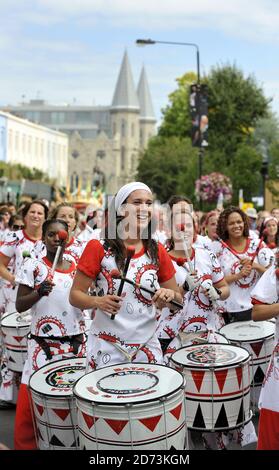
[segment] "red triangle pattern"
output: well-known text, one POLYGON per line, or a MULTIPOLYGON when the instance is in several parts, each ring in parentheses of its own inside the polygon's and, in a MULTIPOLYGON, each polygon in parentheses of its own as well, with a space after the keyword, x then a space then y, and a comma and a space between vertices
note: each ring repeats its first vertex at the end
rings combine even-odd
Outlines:
POLYGON ((205 372, 206 371, 191 371, 192 377, 195 383, 196 387, 198 391, 199 393, 200 391, 202 384, 205 372))
POLYGON ((96 418, 86 414, 83 411, 82 413, 83 417, 85 422, 86 422, 88 429, 92 429, 91 428, 95 423, 96 422, 97 422, 99 418, 96 418))
POLYGON ((178 420, 179 420, 181 413, 182 407, 182 403, 179 405, 174 409, 170 411, 171 414, 178 420))
POLYGON ((19 344, 24 338, 25 337, 14 336, 13 337, 19 344))
POLYGON ((35 405, 41 417, 44 411, 44 407, 40 405, 36 404, 35 405))
POLYGON ((219 388, 221 393, 222 393, 227 376, 228 372, 228 368, 227 370, 223 370, 217 371, 219 370, 214 371, 215 376, 218 383, 219 388))
POLYGON ((236 370, 236 372, 239 388, 240 388, 243 376, 243 371, 242 367, 238 367, 234 370, 236 370))
POLYGON ((68 416, 70 412, 70 410, 68 409, 53 409, 53 412, 58 416, 64 421, 68 416))
POLYGON ((260 342, 250 343, 250 345, 254 352, 257 357, 259 357, 260 352, 262 348, 263 343, 262 341, 260 342))
POLYGON ((119 420, 105 419, 105 421, 111 428, 115 433, 119 435, 124 428, 128 422, 128 420, 119 420))
POLYGON ((161 418, 162 415, 153 417, 149 418, 141 419, 139 421, 152 432, 153 432, 161 418))

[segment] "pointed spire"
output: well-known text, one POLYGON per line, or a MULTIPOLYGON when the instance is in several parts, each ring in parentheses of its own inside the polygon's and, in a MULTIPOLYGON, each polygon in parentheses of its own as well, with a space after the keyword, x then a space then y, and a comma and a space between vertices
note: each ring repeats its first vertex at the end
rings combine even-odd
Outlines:
POLYGON ((140 118, 144 120, 154 121, 155 122, 156 120, 152 102, 151 96, 147 79, 147 77, 144 66, 143 66, 138 86, 137 91, 140 107, 140 118))
POLYGON ((139 104, 138 99, 135 88, 134 82, 130 65, 128 57, 127 51, 125 51, 120 70, 114 94, 111 109, 114 110, 139 110, 139 104))

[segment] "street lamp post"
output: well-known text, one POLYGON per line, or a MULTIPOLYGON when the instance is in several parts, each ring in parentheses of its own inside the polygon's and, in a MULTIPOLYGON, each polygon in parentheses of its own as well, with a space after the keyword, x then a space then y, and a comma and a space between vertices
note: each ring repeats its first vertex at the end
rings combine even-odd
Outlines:
MULTIPOLYGON (((197 78, 197 98, 198 120, 198 131, 200 137, 200 122, 201 118, 200 107, 200 61, 199 48, 197 44, 193 43, 165 41, 161 41, 149 39, 136 39, 136 45, 141 46, 159 44, 173 45, 184 46, 194 47, 196 50, 196 56, 197 78)), ((198 164, 198 168, 199 180, 202 175, 202 160, 204 149, 201 145, 199 149, 198 159, 199 158, 198 164)), ((202 211, 202 201, 200 197, 199 206, 202 211)))

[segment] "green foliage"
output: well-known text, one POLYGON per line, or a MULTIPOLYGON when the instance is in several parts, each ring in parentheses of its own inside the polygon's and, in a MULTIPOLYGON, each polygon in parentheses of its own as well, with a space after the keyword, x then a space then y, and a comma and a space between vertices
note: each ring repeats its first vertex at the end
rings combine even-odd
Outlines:
MULTIPOLYGON (((261 190, 261 167, 262 157, 258 144, 263 135, 267 137, 270 145, 278 136, 278 124, 275 118, 269 111, 269 101, 252 76, 244 77, 243 72, 234 65, 225 65, 212 68, 208 76, 201 81, 208 85, 209 111, 209 147, 205 149, 204 155, 202 159, 202 175, 218 171, 230 177, 233 185, 234 203, 238 203, 238 191, 241 187, 244 191, 244 197, 246 201, 251 201, 252 196, 258 196, 261 190)), ((191 124, 189 104, 189 88, 196 78, 194 74, 186 74, 177 80, 178 88, 169 95, 169 104, 163 111, 163 120, 158 136, 152 139, 140 162, 137 176, 152 187, 161 201, 165 201, 171 194, 182 192, 193 199, 195 181, 198 177, 198 150, 192 148, 189 138, 191 129, 191 124)), ((273 148, 273 155, 272 172, 279 174, 279 149, 273 148)))
POLYGON ((49 180, 48 176, 43 172, 35 168, 31 169, 20 164, 11 164, 4 162, 0 162, 0 175, 12 180, 22 180, 20 179, 34 180, 44 182, 48 182, 49 180))
POLYGON ((192 198, 194 197, 194 182, 197 177, 197 151, 193 150, 190 139, 182 139, 178 137, 171 137, 167 138, 159 136, 154 138, 150 141, 148 149, 144 153, 140 161, 138 169, 138 178, 150 186, 156 194, 157 198, 163 203, 172 195, 176 193, 187 195, 192 198))

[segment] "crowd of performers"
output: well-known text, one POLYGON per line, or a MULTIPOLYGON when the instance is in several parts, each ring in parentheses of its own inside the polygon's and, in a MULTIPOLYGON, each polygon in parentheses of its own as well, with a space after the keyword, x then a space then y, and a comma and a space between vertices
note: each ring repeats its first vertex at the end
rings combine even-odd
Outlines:
POLYGON ((112 200, 108 211, 86 222, 82 221, 76 209, 70 203, 63 203, 49 211, 45 201, 36 200, 22 206, 17 214, 12 204, 0 206, 1 231, 0 238, 1 315, 15 311, 31 314, 31 329, 28 339, 28 355, 22 374, 9 370, 4 345, 2 340, 0 408, 4 410, 16 402, 15 435, 15 449, 36 449, 36 443, 27 384, 31 374, 49 362, 69 357, 87 357, 87 372, 100 368, 125 362, 140 362, 170 365, 170 357, 179 348, 191 343, 194 337, 205 335, 210 342, 218 342, 218 330, 225 324, 236 321, 276 319, 275 347, 262 389, 259 402, 260 414, 258 438, 252 422, 233 432, 203 433, 202 438, 206 449, 224 449, 232 439, 243 445, 258 440, 257 449, 279 449, 279 312, 277 270, 277 258, 279 209, 258 213, 250 209, 245 213, 236 206, 205 214, 195 213, 188 197, 174 196, 168 201, 167 208, 154 205, 152 191, 144 183, 134 182, 123 186, 112 200), (86 335, 85 319, 92 319, 90 331, 86 335), (134 283, 124 283, 121 272, 125 274, 134 283), (61 250, 53 270, 54 259, 59 246, 61 250), (176 302, 183 304, 183 309, 176 309, 176 302), (141 288, 153 291, 154 296, 141 288))

